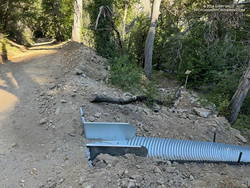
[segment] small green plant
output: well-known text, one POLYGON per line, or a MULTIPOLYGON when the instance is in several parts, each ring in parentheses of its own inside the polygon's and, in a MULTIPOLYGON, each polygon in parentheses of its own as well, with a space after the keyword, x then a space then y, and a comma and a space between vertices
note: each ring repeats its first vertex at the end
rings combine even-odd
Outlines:
POLYGON ((233 127, 238 129, 242 131, 244 131, 244 129, 250 129, 250 122, 249 124, 250 120, 250 116, 248 115, 240 114, 237 120, 233 126, 233 127))
POLYGON ((219 114, 224 116, 227 117, 230 115, 229 108, 228 108, 230 103, 228 99, 225 98, 224 100, 220 101, 220 103, 218 107, 219 114))
POLYGON ((155 81, 153 81, 145 80, 144 82, 144 86, 143 93, 146 97, 147 96, 148 99, 146 105, 147 103, 147 105, 152 107, 153 103, 154 103, 154 99, 157 99, 158 97, 158 92, 156 88, 156 84, 155 81))
POLYGON ((205 95, 205 96, 207 100, 208 101, 204 103, 205 100, 204 100, 202 105, 206 106, 206 104, 208 104, 212 102, 213 103, 216 105, 216 109, 217 109, 220 115, 228 117, 230 113, 229 108, 228 109, 230 102, 230 97, 229 97, 226 95, 222 93, 217 93, 211 92, 205 95))
POLYGON ((201 105, 202 106, 207 106, 211 104, 211 102, 209 102, 205 96, 201 96, 198 100, 198 101, 201 105))
POLYGON ((138 67, 136 63, 132 62, 134 61, 127 56, 125 55, 123 56, 113 58, 110 62, 111 68, 111 72, 110 83, 127 91, 131 91, 136 93, 140 90, 142 89, 141 86, 141 82, 143 73, 141 69, 141 68, 138 67))
POLYGON ((173 106, 175 99, 175 95, 173 94, 167 94, 169 95, 165 95, 163 98, 163 101, 165 106, 169 107, 173 106))
POLYGON ((127 55, 123 55, 123 56, 113 58, 110 62, 111 68, 110 75, 111 73, 110 79, 110 83, 126 91, 128 91, 134 94, 139 95, 145 95, 147 98, 146 104, 149 106, 153 106, 154 100, 158 98, 158 92, 156 88, 156 82, 152 80, 148 80, 145 76, 141 67, 140 67, 136 64, 134 60, 127 55))

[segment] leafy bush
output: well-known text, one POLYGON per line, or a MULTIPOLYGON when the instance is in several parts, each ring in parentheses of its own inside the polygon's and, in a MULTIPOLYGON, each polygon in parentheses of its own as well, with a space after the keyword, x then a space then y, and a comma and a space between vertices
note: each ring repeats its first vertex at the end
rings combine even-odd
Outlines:
MULTIPOLYGON (((157 84, 156 81, 152 80, 145 80, 144 83, 144 87, 142 91, 142 93, 146 96, 147 96, 148 101, 147 99, 146 104, 151 107, 153 106, 154 102, 155 99, 159 99, 159 95, 158 91, 156 87, 157 84)), ((168 104, 163 104, 166 105, 168 104)), ((167 102, 169 102, 168 100, 167 102)))
POLYGON ((156 86, 157 85, 155 81, 151 81, 146 78, 141 67, 138 66, 132 58, 127 55, 125 55, 118 57, 114 58, 110 61, 111 69, 110 74, 111 72, 110 83, 126 91, 128 91, 134 94, 139 95, 143 95, 147 96, 148 100, 146 102, 147 105, 152 106, 153 102, 153 100, 158 98, 156 86))
POLYGON ((249 124, 250 120, 250 116, 248 115, 240 114, 238 118, 233 126, 233 127, 238 129, 242 131, 244 131, 244 129, 250 129, 249 124))
POLYGON ((123 55, 125 56, 117 57, 116 57, 110 61, 111 69, 111 76, 110 80, 111 84, 112 84, 121 88, 128 91, 132 91, 136 92, 141 89, 142 73, 143 73, 141 68, 138 67, 135 62, 128 57, 129 56, 123 55))
POLYGON ((238 70, 238 71, 231 72, 233 71, 227 71, 221 72, 220 79, 220 81, 210 84, 210 86, 207 85, 203 88, 201 90, 205 95, 209 101, 213 102, 217 107, 218 112, 219 110, 220 115, 223 115, 228 117, 230 114, 230 112, 228 108, 231 99, 238 86, 239 80, 243 71, 238 70))
MULTIPOLYGON (((188 81, 188 86, 199 90, 203 92, 211 102, 215 103, 220 114, 225 116, 229 115, 228 107, 230 103, 230 100, 236 89, 245 67, 248 62, 250 55, 250 47, 243 42, 249 34, 243 27, 234 27, 219 18, 215 19, 192 19, 189 23, 188 27, 182 32, 174 25, 169 21, 169 18, 166 14, 166 19, 160 21, 157 32, 158 36, 156 38, 154 56, 155 66, 173 73, 177 76, 177 79, 184 83, 186 77, 185 72, 187 70, 191 70, 188 81)), ((241 112, 245 114, 250 114, 249 106, 250 102, 248 98, 244 102, 241 112)), ((245 23, 244 28, 247 27, 245 23)))
POLYGON ((43 32, 46 37, 54 38, 59 41, 62 41, 71 38, 71 34, 73 19, 73 4, 71 0, 42 0, 41 7, 42 8, 41 13, 37 20, 37 26, 36 24, 37 29, 43 32))
MULTIPOLYGON (((89 16, 89 20, 84 20, 85 24, 87 24, 89 28, 85 28, 83 33, 84 35, 83 37, 86 42, 86 40, 90 42, 90 46, 94 46, 94 47, 98 53, 104 57, 108 58, 112 58, 116 56, 118 53, 117 37, 113 31, 112 24, 109 19, 108 16, 104 17, 105 16, 100 16, 97 29, 95 31, 95 25, 97 17, 99 13, 101 5, 102 6, 108 6, 114 13, 114 9, 117 8, 117 1, 111 0, 92 0, 94 1, 90 1, 83 5, 84 13, 89 16), (93 40, 92 40, 88 38, 92 36, 93 36, 93 40)), ((120 18, 120 14, 112 18, 116 28, 119 22, 117 19, 120 18)))
POLYGON ((134 58, 139 65, 143 65, 144 57, 144 48, 148 30, 149 26, 150 23, 148 18, 144 15, 143 14, 137 17, 137 21, 134 24, 130 32, 130 34, 129 38, 127 42, 128 49, 128 53, 134 58))
MULTIPOLYGON (((190 70, 192 71, 189 77, 189 82, 192 87, 199 88, 199 86, 206 84, 217 83, 223 79, 224 74, 237 72, 242 66, 248 62, 249 54, 249 47, 248 47, 240 42, 233 39, 233 36, 239 34, 233 30, 229 30, 220 35, 220 37, 212 40, 213 41, 208 41, 206 34, 209 30, 207 22, 198 22, 193 25, 190 31, 186 34, 180 37, 175 37, 166 44, 156 43, 157 49, 161 49, 160 57, 158 57, 158 64, 176 73, 179 80, 183 82, 185 81, 185 71, 190 70)), ((224 30, 223 26, 220 25, 221 29, 217 30, 224 30)), ((159 54, 157 52, 156 56, 159 54)))

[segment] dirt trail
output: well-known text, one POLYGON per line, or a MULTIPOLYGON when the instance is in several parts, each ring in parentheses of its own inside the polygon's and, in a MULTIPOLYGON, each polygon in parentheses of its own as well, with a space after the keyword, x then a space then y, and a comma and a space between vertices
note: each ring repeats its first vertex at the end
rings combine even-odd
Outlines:
MULTIPOLYGON (((43 46, 35 51, 29 51, 22 57, 14 58, 4 64, 0 65, 0 155, 0 181, 1 187, 11 188, 20 187, 39 187, 51 179, 60 178, 60 174, 64 172, 64 166, 68 163, 64 162, 72 149, 77 147, 73 153, 72 158, 81 159, 79 161, 83 161, 83 154, 81 149, 80 136, 77 143, 74 138, 67 142, 61 130, 49 131, 45 129, 39 123, 43 113, 43 106, 50 105, 51 100, 45 104, 44 101, 39 100, 48 86, 56 82, 62 73, 61 68, 61 56, 60 47, 52 48, 49 46, 43 46), (64 151, 58 152, 58 148, 64 151)), ((68 165, 77 161, 75 160, 70 160, 68 165)), ((64 179, 59 180, 63 181, 64 179)))
MULTIPOLYGON (((162 107, 155 112, 141 103, 131 104, 122 106, 113 104, 94 104, 89 102, 95 93, 104 94, 115 97, 125 97, 131 95, 107 84, 108 73, 104 58, 99 56, 92 50, 82 45, 69 43, 65 45, 37 46, 30 50, 21 57, 12 58, 4 64, 0 64, 0 186, 6 188, 72 188, 127 187, 131 188, 142 187, 242 187, 250 187, 250 165, 237 165, 206 163, 180 163, 148 159, 129 155, 118 157, 114 157, 107 155, 102 155, 98 157, 93 168, 89 168, 86 156, 85 141, 82 135, 82 128, 79 116, 79 107, 83 106, 86 112, 86 120, 91 121, 109 121, 128 122, 136 126, 138 136, 155 136, 171 138, 207 141, 212 141, 214 132, 217 131, 217 142, 221 142, 233 144, 246 144, 247 140, 236 130, 230 127, 226 119, 215 115, 207 118, 200 117, 191 110, 196 104, 197 96, 187 91, 182 92, 172 108, 162 107)), ((162 94, 170 92, 176 89, 171 87, 158 88, 162 94)))

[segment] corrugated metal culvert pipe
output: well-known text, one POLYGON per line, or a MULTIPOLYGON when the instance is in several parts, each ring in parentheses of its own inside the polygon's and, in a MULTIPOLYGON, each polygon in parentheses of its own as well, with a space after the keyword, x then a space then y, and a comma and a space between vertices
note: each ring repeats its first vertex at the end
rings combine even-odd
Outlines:
POLYGON ((127 144, 131 146, 144 146, 148 151, 148 157, 158 158, 164 160, 190 161, 204 161, 225 162, 250 162, 250 147, 231 145, 221 143, 207 142, 203 142, 186 140, 166 139, 162 138, 144 137, 135 137, 127 141, 127 144))
MULTIPOLYGON (((164 160, 183 161, 219 162, 244 163, 250 163, 250 147, 233 145, 226 144, 213 142, 208 142, 185 140, 170 139, 153 137, 141 137, 135 136, 135 129, 133 126, 126 123, 92 122, 86 122, 82 117, 82 121, 84 126, 85 137, 93 142, 88 143, 87 146, 90 152, 94 152, 90 156, 91 161, 97 155, 101 153, 108 153, 112 155, 123 154, 127 152, 137 153, 141 156, 145 156, 164 160), (144 153, 146 148, 146 154, 144 153)), ((83 118, 83 109, 80 111, 83 118)))

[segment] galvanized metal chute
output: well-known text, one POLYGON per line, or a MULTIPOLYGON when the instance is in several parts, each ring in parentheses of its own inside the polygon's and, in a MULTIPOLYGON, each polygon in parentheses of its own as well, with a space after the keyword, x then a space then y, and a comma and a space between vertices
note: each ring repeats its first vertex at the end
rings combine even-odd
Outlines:
MULTIPOLYGON (((91 141, 86 145, 89 150, 89 159, 92 160, 100 153, 107 153, 113 155, 123 155, 127 153, 133 153, 140 156, 144 156, 153 158, 157 158, 162 160, 185 161, 214 162, 246 163, 250 163, 250 147, 233 145, 213 142, 208 142, 185 140, 172 139, 152 137, 140 137, 135 135, 135 129, 133 126, 126 123, 100 122, 93 122, 95 123, 86 122, 84 118, 81 118, 84 127, 85 137, 91 141)), ((81 116, 84 116, 83 109, 81 109, 81 116)))

